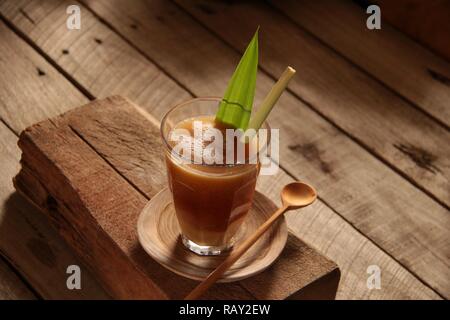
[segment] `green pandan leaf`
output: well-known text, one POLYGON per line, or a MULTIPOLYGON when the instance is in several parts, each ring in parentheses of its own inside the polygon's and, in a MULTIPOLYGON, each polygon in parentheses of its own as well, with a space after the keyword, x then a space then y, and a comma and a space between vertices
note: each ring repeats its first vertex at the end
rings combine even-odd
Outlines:
POLYGON ((233 127, 246 130, 250 117, 255 93, 257 69, 258 65, 258 30, 257 30, 248 46, 237 67, 229 83, 224 96, 219 106, 219 109, 216 115, 216 120, 233 127))

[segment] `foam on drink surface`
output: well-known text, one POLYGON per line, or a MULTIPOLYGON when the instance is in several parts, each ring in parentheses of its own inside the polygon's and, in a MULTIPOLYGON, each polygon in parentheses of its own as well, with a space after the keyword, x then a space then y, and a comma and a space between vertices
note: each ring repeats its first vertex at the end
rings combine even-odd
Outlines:
POLYGON ((255 164, 257 160, 257 138, 252 139, 250 143, 242 143, 240 137, 240 133, 215 121, 214 116, 202 116, 184 120, 177 124, 171 133, 171 142, 173 147, 178 144, 183 144, 183 151, 178 148, 173 150, 176 155, 182 156, 184 160, 193 164, 220 165, 232 165, 249 163, 255 164))

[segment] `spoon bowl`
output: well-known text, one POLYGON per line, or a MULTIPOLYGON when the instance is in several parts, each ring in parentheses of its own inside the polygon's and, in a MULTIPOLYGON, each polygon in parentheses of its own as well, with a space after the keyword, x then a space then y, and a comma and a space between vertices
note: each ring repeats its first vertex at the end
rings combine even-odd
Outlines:
POLYGON ((308 205, 315 201, 317 197, 317 193, 315 189, 309 185, 305 183, 299 182, 294 182, 285 186, 282 191, 281 194, 283 205, 289 207, 289 209, 295 209, 303 207, 308 205))

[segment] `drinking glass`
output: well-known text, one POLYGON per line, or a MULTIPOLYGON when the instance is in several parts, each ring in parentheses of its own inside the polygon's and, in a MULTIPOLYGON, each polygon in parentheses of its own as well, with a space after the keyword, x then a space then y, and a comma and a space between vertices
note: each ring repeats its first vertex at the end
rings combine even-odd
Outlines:
MULTIPOLYGON (((174 107, 167 112, 162 121, 160 129, 163 141, 168 177, 169 186, 172 196, 177 218, 181 231, 181 239, 186 248, 200 255, 218 255, 231 248, 234 241, 233 237, 243 222, 251 207, 260 165, 258 157, 251 163, 239 161, 234 161, 230 164, 210 164, 188 161, 177 151, 171 138, 171 134, 180 122, 191 119, 213 118, 218 109, 220 98, 208 97, 189 100, 174 107)), ((267 130, 264 139, 256 135, 258 153, 267 148, 271 130, 267 130)), ((269 129, 268 123, 264 123, 262 128, 269 129)))

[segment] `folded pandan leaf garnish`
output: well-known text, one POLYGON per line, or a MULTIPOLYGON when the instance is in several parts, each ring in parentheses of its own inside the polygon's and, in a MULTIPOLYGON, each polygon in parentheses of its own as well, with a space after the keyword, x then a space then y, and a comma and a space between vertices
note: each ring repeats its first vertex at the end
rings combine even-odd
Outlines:
MULTIPOLYGON (((258 63, 258 28, 249 44, 236 69, 229 83, 216 115, 216 121, 232 127, 236 129, 241 129, 244 131, 248 129, 253 129, 257 131, 265 120, 292 78, 296 71, 292 67, 288 66, 263 101, 254 116, 250 119, 255 92, 258 63)), ((242 138, 242 142, 249 141, 250 135, 242 138)))
POLYGON ((250 117, 255 93, 256 81, 256 77, 258 65, 258 29, 249 44, 236 69, 229 83, 225 93, 219 106, 219 109, 216 115, 216 120, 224 124, 232 127, 236 129, 246 130, 250 117))

